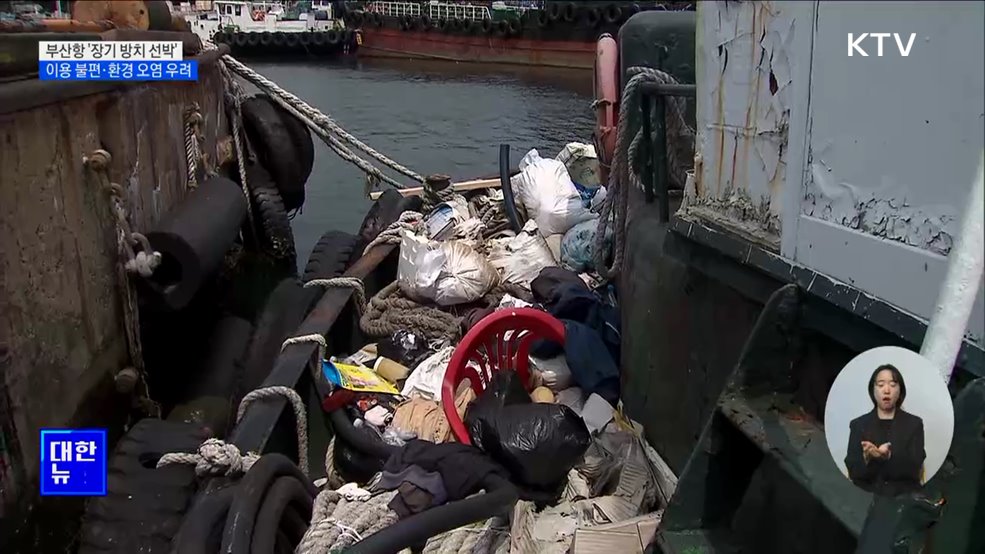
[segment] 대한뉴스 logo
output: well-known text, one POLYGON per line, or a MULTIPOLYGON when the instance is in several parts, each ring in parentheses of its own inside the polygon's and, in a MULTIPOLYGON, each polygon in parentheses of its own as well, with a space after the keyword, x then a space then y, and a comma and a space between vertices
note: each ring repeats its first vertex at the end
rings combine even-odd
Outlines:
MULTIPOLYGON (((877 39, 876 54, 877 57, 884 57, 884 40, 890 36, 894 37, 897 48, 901 57, 908 57, 914 41, 916 33, 910 33, 908 40, 904 46, 900 33, 862 33, 856 36, 854 33, 848 33, 847 37, 848 43, 848 57, 856 55, 867 57, 870 55, 862 48, 865 39, 877 39)), ((868 43, 873 42, 869 40, 868 43)))

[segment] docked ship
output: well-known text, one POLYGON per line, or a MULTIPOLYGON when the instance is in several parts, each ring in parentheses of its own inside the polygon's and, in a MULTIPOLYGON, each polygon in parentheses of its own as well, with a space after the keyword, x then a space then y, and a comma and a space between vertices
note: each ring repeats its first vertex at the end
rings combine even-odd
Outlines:
POLYGON ((200 39, 229 45, 233 53, 250 55, 265 54, 272 55, 295 54, 334 54, 355 52, 356 36, 336 14, 342 10, 333 9, 332 3, 322 0, 303 2, 250 1, 238 0, 215 0, 210 10, 184 15, 189 27, 200 39))
POLYGON ((623 23, 638 12, 649 10, 694 10, 693 2, 577 2, 555 1, 525 2, 442 2, 433 0, 420 2, 392 1, 346 2, 345 21, 349 26, 360 30, 360 56, 405 58, 588 69, 593 68, 597 38, 604 33, 616 34, 623 23))

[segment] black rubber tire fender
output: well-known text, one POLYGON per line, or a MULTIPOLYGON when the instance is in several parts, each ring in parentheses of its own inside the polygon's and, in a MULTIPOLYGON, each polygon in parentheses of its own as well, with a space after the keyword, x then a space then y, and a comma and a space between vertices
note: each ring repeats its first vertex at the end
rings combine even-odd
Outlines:
POLYGON ((555 22, 561 19, 562 13, 562 7, 560 3, 555 2, 547 5, 547 15, 551 22, 555 22))
POLYGON ((424 32, 428 32, 432 29, 433 25, 431 18, 427 15, 423 15, 420 19, 420 27, 424 32))
POLYGON ((260 33, 252 32, 247 33, 246 39, 248 47, 254 48, 260 45, 260 33))
POLYGON ((423 199, 418 196, 411 196, 405 197, 393 189, 387 189, 373 204, 368 211, 362 222, 358 233, 359 241, 357 252, 361 253, 364 248, 386 228, 391 224, 399 219, 400 215, 405 211, 422 211, 423 199))
POLYGON ((247 186, 250 193, 255 236, 260 250, 275 260, 282 263, 293 272, 296 272, 296 251, 290 221, 277 187, 267 171, 258 164, 246 164, 247 186))
POLYGON ((373 13, 374 24, 379 28, 383 26, 384 24, 384 19, 381 13, 375 13, 374 15, 373 13))
POLYGON ((79 553, 90 554, 113 552, 137 552, 167 554, 171 549, 171 541, 178 531, 197 489, 196 479, 193 467, 184 465, 170 466, 156 469, 156 463, 163 454, 170 452, 194 452, 209 435, 201 426, 150 418, 138 422, 119 441, 108 459, 107 495, 88 499, 81 526, 79 553))
POLYGON ((262 166, 269 172, 277 186, 286 211, 291 211, 300 207, 304 201, 304 188, 310 168, 305 144, 299 142, 295 131, 291 129, 291 118, 285 117, 286 112, 279 110, 271 100, 264 95, 256 95, 243 102, 242 107, 244 129, 262 166))
POLYGON ((273 42, 273 38, 272 33, 268 32, 260 33, 259 42, 260 46, 267 47, 271 46, 273 42))
POLYGON ((448 22, 447 20, 443 18, 439 18, 436 23, 436 26, 438 30, 442 32, 446 32, 448 29, 448 22))
POLYGON ((299 33, 293 32, 286 32, 285 35, 285 46, 289 49, 293 49, 298 47, 300 43, 299 33))
POLYGON ((508 23, 504 20, 495 21, 494 32, 498 36, 503 37, 507 36, 509 31, 509 27, 508 23))
POLYGON ((299 42, 302 47, 307 47, 311 45, 312 41, 312 35, 314 34, 308 31, 298 33, 299 37, 299 42))
POLYGON ((549 27, 552 21, 549 15, 546 11, 542 10, 538 10, 536 13, 535 20, 537 27, 543 29, 549 27))
POLYGON ((304 268, 302 280, 306 282, 315 279, 323 279, 341 276, 359 256, 356 250, 359 242, 359 237, 342 231, 330 230, 323 234, 313 248, 304 268))
POLYGON ((621 7, 621 21, 624 22, 633 16, 643 11, 639 3, 634 3, 629 5, 621 7))
POLYGON ((620 7, 614 4, 607 4, 603 9, 602 13, 604 20, 607 24, 616 24, 622 19, 622 11, 620 7))
POLYGON ((578 9, 576 5, 572 2, 568 2, 561 6, 561 19, 566 22, 573 22, 577 19, 578 13, 578 9))
POLYGON ((601 23, 602 19, 602 14, 600 10, 596 7, 592 7, 585 10, 584 15, 585 21, 588 26, 592 28, 598 28, 601 23))
POLYGON ((328 33, 334 33, 334 31, 330 31, 326 32, 314 32, 312 38, 312 45, 317 48, 322 48, 328 44, 328 33))
POLYGON ((417 17, 409 17, 409 30, 418 30, 422 28, 423 22, 421 18, 417 17))
POLYGON ((225 32, 220 31, 213 34, 212 39, 213 43, 217 44, 224 43, 228 43, 228 37, 225 32))
POLYGON ((482 31, 487 34, 492 33, 494 27, 492 19, 483 19, 481 22, 482 31))
POLYGON ((326 39, 327 44, 334 46, 338 45, 340 41, 340 37, 339 33, 335 30, 330 30, 325 33, 326 39))
POLYGON ((275 47, 281 48, 285 46, 286 42, 286 33, 282 32, 283 31, 278 31, 273 34, 273 43, 275 47))
POLYGON ((409 30, 410 26, 410 21, 408 16, 400 15, 397 20, 399 27, 401 30, 405 31, 409 30))
POLYGON ((508 35, 513 36, 520 35, 522 32, 522 26, 521 22, 517 19, 507 19, 508 31, 508 35))
POLYGON ((247 45, 247 37, 245 33, 237 32, 232 35, 232 43, 235 47, 242 48, 247 45))

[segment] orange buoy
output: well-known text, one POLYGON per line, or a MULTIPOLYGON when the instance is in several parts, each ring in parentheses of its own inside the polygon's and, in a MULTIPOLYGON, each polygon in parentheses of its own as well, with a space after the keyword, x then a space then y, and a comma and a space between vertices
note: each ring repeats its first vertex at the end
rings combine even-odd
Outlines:
POLYGON ((608 172, 614 154, 618 121, 619 85, 619 54, 617 41, 607 32, 601 36, 597 42, 596 57, 594 67, 594 105, 596 112, 595 144, 599 161, 602 184, 608 183, 608 172))

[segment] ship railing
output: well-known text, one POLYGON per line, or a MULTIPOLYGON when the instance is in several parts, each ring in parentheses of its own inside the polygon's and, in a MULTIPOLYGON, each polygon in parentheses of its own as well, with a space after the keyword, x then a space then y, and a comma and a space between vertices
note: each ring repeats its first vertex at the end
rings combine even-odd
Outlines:
POLYGON ((491 19, 491 14, 489 9, 485 6, 466 4, 437 3, 429 5, 429 16, 432 20, 443 19, 457 19, 476 20, 491 19))
POLYGON ((366 11, 379 13, 385 16, 397 17, 406 15, 413 16, 421 16, 421 8, 420 4, 412 2, 376 1, 369 4, 366 11))

